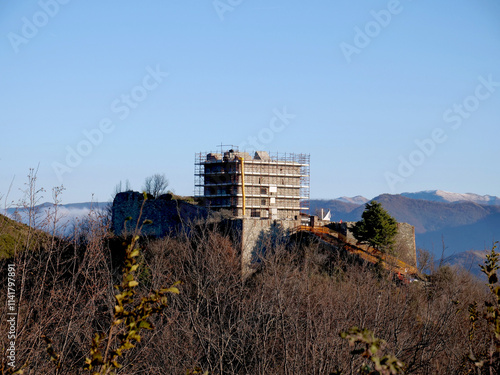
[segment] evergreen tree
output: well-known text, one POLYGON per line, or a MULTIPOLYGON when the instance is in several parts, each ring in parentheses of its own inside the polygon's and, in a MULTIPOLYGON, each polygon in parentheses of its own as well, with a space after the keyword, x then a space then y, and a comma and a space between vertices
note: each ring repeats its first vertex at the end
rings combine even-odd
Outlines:
POLYGON ((397 233, 397 221, 382 207, 381 203, 372 200, 370 203, 366 203, 365 210, 362 215, 362 219, 356 223, 352 230, 354 236, 359 242, 366 243, 375 248, 383 252, 387 252, 388 250, 392 250, 392 244, 394 244, 394 239, 397 233))

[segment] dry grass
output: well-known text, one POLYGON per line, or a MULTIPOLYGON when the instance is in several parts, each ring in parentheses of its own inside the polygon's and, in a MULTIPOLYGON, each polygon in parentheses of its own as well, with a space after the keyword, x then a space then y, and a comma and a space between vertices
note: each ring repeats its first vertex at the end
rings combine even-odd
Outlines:
MULTIPOLYGON (((369 329, 378 337, 387 341, 387 349, 405 363, 407 374, 467 374, 472 368, 467 357, 473 345, 475 352, 486 351, 490 333, 478 322, 474 340, 469 342, 468 304, 489 298, 485 288, 468 274, 448 269, 437 269, 432 284, 397 285, 361 266, 351 265, 333 257, 328 267, 318 266, 318 259, 325 258, 313 242, 300 250, 285 244, 276 246, 262 259, 259 271, 247 280, 242 280, 240 255, 229 239, 221 235, 216 228, 197 226, 175 237, 154 240, 142 239, 144 251, 139 259, 137 297, 146 296, 151 291, 181 280, 180 295, 173 298, 165 312, 154 319, 156 329, 144 335, 140 343, 125 359, 122 374, 150 374, 183 373, 198 366, 215 374, 326 374, 339 370, 346 374, 355 373, 365 359, 352 355, 348 342, 338 335, 353 326, 369 329)), ((19 306, 17 363, 29 362, 25 374, 54 374, 54 368, 46 353, 42 335, 51 337, 64 365, 58 374, 79 374, 89 350, 94 332, 108 333, 113 316, 115 285, 120 283, 120 270, 123 257, 122 240, 111 237, 106 227, 97 220, 88 224, 78 243, 57 242, 37 252, 20 252, 10 261, 17 265, 19 306)), ((6 331, 6 306, 0 307, 0 332, 6 331)), ((0 299, 6 301, 6 291, 2 289, 0 299)), ((2 260, 0 267, 6 270, 7 260, 2 260)), ((5 346, 5 335, 0 339, 5 346)))

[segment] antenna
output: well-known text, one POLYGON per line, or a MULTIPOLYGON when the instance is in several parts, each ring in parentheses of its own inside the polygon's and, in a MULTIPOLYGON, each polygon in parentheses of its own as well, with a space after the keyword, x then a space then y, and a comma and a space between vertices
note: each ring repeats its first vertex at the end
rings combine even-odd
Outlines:
POLYGON ((239 151, 239 147, 235 145, 230 144, 228 145, 223 145, 221 141, 221 144, 216 147, 220 147, 221 154, 223 154, 224 147, 225 148, 229 148, 234 150, 235 151, 239 151))

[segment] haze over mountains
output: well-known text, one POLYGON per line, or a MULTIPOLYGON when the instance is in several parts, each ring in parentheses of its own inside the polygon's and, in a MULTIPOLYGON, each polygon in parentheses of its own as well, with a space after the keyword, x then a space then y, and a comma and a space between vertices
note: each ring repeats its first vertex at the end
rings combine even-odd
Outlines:
MULTIPOLYGON (((102 213, 110 203, 100 202, 90 202, 57 205, 57 213, 56 213, 54 204, 46 202, 35 207, 34 211, 35 217, 35 226, 39 229, 51 231, 53 227, 54 215, 56 215, 57 225, 57 234, 62 236, 70 234, 74 226, 89 216, 93 212, 102 213)), ((5 210, 0 209, 0 213, 15 220, 26 224, 29 222, 28 215, 28 210, 24 208, 9 208, 5 210)))
MULTIPOLYGON (((372 199, 382 203, 383 207, 400 222, 407 222, 415 227, 417 247, 428 250, 438 259, 442 256, 449 258, 452 263, 461 263, 466 269, 471 264, 476 264, 481 261, 485 249, 491 249, 492 243, 496 240, 500 240, 500 198, 488 195, 483 196, 471 193, 465 194, 452 193, 439 190, 429 190, 415 193, 404 193, 397 195, 384 194, 372 199)), ((358 221, 364 209, 367 198, 360 196, 353 197, 341 197, 330 200, 322 200, 314 199, 310 201, 311 213, 316 213, 322 208, 325 214, 330 209, 332 221, 358 221)), ((60 224, 65 226, 65 231, 71 230, 71 224, 88 216, 92 208, 102 210, 108 203, 90 203, 65 204, 58 207, 58 214, 61 218, 60 224)), ((53 205, 48 203, 37 206, 38 214, 37 222, 42 222, 46 216, 53 212, 53 205)), ((15 217, 15 209, 11 208, 6 211, 7 216, 26 223, 26 214, 21 209, 15 217)))

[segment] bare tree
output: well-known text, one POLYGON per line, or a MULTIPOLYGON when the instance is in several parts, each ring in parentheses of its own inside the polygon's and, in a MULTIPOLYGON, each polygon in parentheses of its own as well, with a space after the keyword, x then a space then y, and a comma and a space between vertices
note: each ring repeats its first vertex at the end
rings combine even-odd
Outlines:
POLYGON ((155 198, 157 198, 161 195, 167 192, 167 189, 169 182, 165 175, 166 174, 155 174, 150 176, 145 179, 145 183, 143 189, 146 193, 150 194, 155 198))
MULTIPOLYGON (((159 239, 145 237, 140 240, 142 251, 137 260, 137 298, 148 297, 151 292, 178 280, 182 281, 179 295, 169 301, 168 314, 155 315, 152 319, 155 329, 148 331, 123 360, 124 368, 119 372, 127 375, 178 373, 197 367, 215 374, 322 374, 335 373, 352 374, 361 366, 367 364, 365 356, 352 355, 353 347, 338 335, 354 326, 369 330, 378 338, 384 340, 386 349, 406 364, 405 373, 414 375, 479 373, 470 359, 470 353, 489 354, 492 337, 485 319, 471 320, 471 303, 493 300, 483 283, 467 273, 450 268, 435 272, 431 269, 428 283, 395 284, 391 278, 381 278, 369 264, 360 264, 320 243, 275 241, 271 236, 263 239, 263 246, 269 251, 259 254, 254 273, 244 281, 241 276, 241 254, 236 243, 217 224, 200 222, 159 239)), ((77 370, 90 355, 94 332, 109 334, 116 305, 115 286, 122 275, 122 238, 113 238, 96 215, 89 215, 89 222, 81 223, 78 230, 85 233, 85 241, 66 241, 42 234, 31 251, 19 251, 9 259, 0 259, 0 270, 6 270, 9 264, 15 264, 19 280, 16 355, 19 364, 29 362, 24 374, 85 374, 77 370), (64 366, 57 368, 50 362, 42 337, 43 333, 50 336, 64 366)), ((8 332, 9 306, 4 302, 0 307, 0 332, 8 332)), ((0 288, 0 301, 7 301, 7 288, 0 288)), ((7 335, 0 335, 0 347, 7 348, 7 335)), ((7 284, 7 272, 0 272, 0 283, 7 284)), ((7 365, 4 355, 0 360, 0 375, 7 365)))
POLYGON ((111 200, 114 200, 115 196, 119 193, 123 192, 130 191, 132 190, 131 185, 128 179, 126 179, 124 184, 122 181, 121 181, 115 185, 115 187, 111 196, 111 200))

